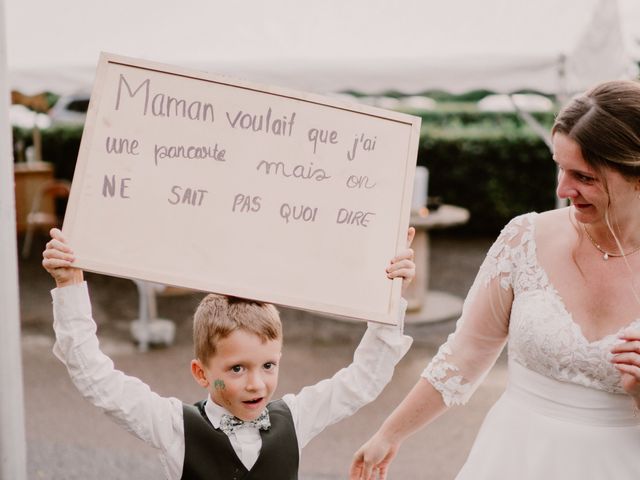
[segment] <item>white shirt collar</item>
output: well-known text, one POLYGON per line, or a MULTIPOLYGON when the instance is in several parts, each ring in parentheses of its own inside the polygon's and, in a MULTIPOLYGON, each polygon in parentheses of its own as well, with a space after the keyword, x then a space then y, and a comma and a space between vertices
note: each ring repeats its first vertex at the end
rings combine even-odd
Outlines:
POLYGON ((223 407, 219 405, 214 402, 210 395, 209 396, 206 402, 204 407, 206 415, 211 423, 215 428, 219 428, 222 415, 226 414, 234 416, 230 412, 223 407))

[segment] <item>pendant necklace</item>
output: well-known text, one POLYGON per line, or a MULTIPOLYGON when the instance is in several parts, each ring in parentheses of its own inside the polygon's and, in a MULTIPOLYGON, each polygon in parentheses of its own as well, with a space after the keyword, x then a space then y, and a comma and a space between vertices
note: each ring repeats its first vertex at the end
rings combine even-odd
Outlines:
POLYGON ((640 251, 640 246, 629 252, 622 254, 616 253, 612 253, 605 250, 596 242, 590 234, 585 224, 583 224, 584 231, 592 244, 595 248, 603 254, 603 260, 605 261, 612 257, 625 257, 633 254, 640 251))

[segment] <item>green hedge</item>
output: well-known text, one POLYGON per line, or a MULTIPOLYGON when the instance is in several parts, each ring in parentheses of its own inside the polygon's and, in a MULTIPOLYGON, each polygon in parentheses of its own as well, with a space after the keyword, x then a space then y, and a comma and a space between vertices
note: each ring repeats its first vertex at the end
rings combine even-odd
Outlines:
MULTIPOLYGON (((417 113, 409 112, 414 115, 421 117, 423 125, 430 126, 440 126, 450 128, 454 128, 469 126, 485 128, 491 130, 498 128, 511 130, 521 128, 528 130, 525 123, 516 112, 489 112, 473 110, 456 109, 449 111, 426 111, 417 113)), ((530 114, 537 120, 544 125, 552 125, 556 114, 552 112, 535 112, 530 114)))
MULTIPOLYGON (((429 169, 429 196, 440 196, 444 202, 462 206, 469 209, 471 214, 469 223, 462 228, 465 232, 495 234, 512 216, 533 210, 542 211, 554 207, 555 167, 548 149, 543 142, 520 121, 515 114, 498 114, 476 113, 461 114, 429 112, 423 115, 423 125, 417 163, 429 169)), ((54 164, 55 174, 58 178, 72 179, 82 133, 82 129, 78 127, 60 127, 42 131, 43 158, 54 164)), ((31 142, 31 132, 14 128, 14 140, 22 139, 27 145, 31 142)), ((548 127, 554 118, 550 115, 540 115, 539 119, 548 127)))
POLYGON ((79 150, 82 133, 82 128, 78 127, 58 127, 43 131, 42 140, 43 158, 53 163, 55 167, 55 173, 57 178, 72 179, 79 150))
POLYGON ((554 207, 555 201, 555 165, 544 142, 525 128, 465 128, 441 129, 428 125, 423 128, 418 156, 418 164, 429 168, 429 196, 440 196, 443 202, 463 206, 471 212, 470 222, 463 228, 466 232, 494 234, 513 216, 530 211, 543 211, 554 207))

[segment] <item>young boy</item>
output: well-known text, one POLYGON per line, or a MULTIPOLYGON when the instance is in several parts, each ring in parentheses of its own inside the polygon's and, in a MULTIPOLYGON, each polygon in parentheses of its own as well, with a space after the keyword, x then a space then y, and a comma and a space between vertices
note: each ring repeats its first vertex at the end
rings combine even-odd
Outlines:
MULTIPOLYGON (((55 279, 57 288, 52 291, 56 340, 53 353, 66 365, 72 380, 82 395, 132 433, 157 449, 167 479, 249 479, 288 480, 297 478, 300 450, 314 437, 328 426, 348 416, 375 399, 391 378, 395 365, 410 347, 411 338, 402 334, 402 322, 396 327, 370 323, 354 355, 354 362, 328 379, 272 402, 271 398, 277 386, 282 343, 282 328, 277 310, 270 304, 212 294, 203 299, 194 316, 194 338, 196 358, 191 362, 191 371, 197 383, 208 391, 208 398, 193 406, 184 404, 179 399, 160 397, 141 381, 115 370, 112 361, 100 351, 86 283, 81 270, 73 267, 73 253, 58 229, 51 229, 51 238, 43 255, 43 266, 55 279)), ((387 270, 388 278, 403 277, 403 288, 411 281, 415 273, 412 250, 408 248, 393 258, 387 270)), ((415 232, 411 227, 408 237, 409 246, 415 232)), ((403 300, 401 307, 403 316, 407 305, 403 300)))

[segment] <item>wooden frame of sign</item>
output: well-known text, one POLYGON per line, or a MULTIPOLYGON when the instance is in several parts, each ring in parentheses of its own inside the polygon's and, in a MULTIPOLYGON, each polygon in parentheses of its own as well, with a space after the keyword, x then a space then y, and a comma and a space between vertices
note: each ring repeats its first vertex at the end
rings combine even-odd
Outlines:
POLYGON ((63 228, 80 268, 95 272, 232 295, 362 320, 397 324, 401 280, 387 280, 385 270, 391 258, 405 247, 421 119, 417 117, 270 86, 263 86, 206 73, 104 53, 100 57, 63 228))

